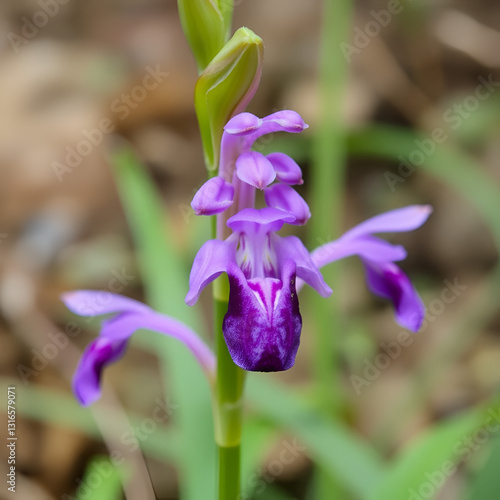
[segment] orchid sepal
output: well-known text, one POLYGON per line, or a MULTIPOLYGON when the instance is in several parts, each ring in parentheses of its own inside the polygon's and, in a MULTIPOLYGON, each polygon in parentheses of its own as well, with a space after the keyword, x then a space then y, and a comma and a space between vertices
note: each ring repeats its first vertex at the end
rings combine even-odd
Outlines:
POLYGON ((100 398, 102 373, 107 366, 119 360, 125 353, 130 338, 135 331, 142 329, 148 329, 175 338, 185 344, 195 357, 211 382, 215 375, 215 358, 212 352, 195 332, 178 320, 159 313, 135 300, 112 293, 105 293, 106 301, 102 302, 103 292, 88 290, 82 290, 62 295, 62 299, 69 309, 82 316, 100 316, 106 314, 116 314, 112 317, 103 321, 100 335, 89 344, 83 353, 72 380, 72 386, 75 395, 82 406, 87 406, 94 403, 100 398), (89 301, 93 304, 91 310, 88 305, 89 301))
MULTIPOLYGON (((425 309, 421 299, 408 278, 394 262, 404 259, 406 255, 406 251, 403 247, 391 244, 372 235, 373 233, 396 232, 408 231, 417 229, 424 224, 432 212, 432 208, 428 205, 414 205, 380 214, 365 221, 349 230, 337 240, 328 243, 318 248, 311 253, 311 258, 318 268, 335 261, 349 256, 356 255, 361 259, 365 267, 367 284, 370 290, 378 296, 392 301, 395 309, 396 322, 414 332, 419 331, 425 316, 425 309)), ((302 282, 298 282, 298 289, 302 287, 302 282)))

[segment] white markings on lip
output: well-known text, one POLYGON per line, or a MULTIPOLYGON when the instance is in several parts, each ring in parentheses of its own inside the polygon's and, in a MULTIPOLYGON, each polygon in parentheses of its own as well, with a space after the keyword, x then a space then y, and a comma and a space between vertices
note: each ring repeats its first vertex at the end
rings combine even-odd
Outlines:
POLYGON ((276 305, 278 303, 281 293, 282 287, 282 283, 280 280, 273 278, 257 278, 248 281, 249 286, 257 299, 263 311, 266 312, 269 323, 272 324, 273 313, 276 305))

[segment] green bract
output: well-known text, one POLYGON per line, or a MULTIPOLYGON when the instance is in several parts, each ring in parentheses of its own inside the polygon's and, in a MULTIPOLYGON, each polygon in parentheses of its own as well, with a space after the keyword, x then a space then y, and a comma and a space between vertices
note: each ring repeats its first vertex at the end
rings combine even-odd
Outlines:
POLYGON ((178 0, 178 7, 181 23, 186 36, 196 59, 199 72, 203 71, 213 58, 222 48, 229 37, 233 8, 233 0, 178 0))
POLYGON ((213 59, 200 76, 196 85, 195 94, 195 106, 201 133, 207 169, 215 175, 219 159, 219 148, 222 135, 223 127, 232 116, 244 110, 254 95, 259 84, 262 70, 263 50, 263 43, 261 38, 256 35, 249 29, 244 27, 237 30, 231 39, 213 59))

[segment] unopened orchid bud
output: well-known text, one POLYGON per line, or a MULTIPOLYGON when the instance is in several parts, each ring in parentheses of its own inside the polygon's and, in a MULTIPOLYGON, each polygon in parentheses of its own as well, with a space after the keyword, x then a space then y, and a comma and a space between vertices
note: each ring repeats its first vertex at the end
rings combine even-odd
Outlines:
POLYGON ((201 73, 222 48, 228 39, 232 17, 233 5, 233 0, 178 0, 178 7, 181 23, 185 34, 196 60, 199 72, 201 73))
POLYGON ((232 116, 244 110, 256 92, 261 77, 263 54, 263 44, 261 39, 247 28, 240 28, 209 64, 200 76, 197 83, 195 93, 195 106, 199 123, 207 167, 211 172, 215 172, 219 163, 219 150, 224 126, 232 116))

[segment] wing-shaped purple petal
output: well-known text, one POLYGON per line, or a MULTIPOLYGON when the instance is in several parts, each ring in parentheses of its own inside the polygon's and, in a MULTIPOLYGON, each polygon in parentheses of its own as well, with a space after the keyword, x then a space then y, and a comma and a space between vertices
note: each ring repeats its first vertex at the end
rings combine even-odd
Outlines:
POLYGON ((254 132, 255 139, 263 135, 276 132, 299 133, 308 128, 308 126, 297 112, 290 110, 282 110, 267 116, 262 119, 263 123, 261 127, 254 132))
POLYGON ((264 193, 265 197, 265 201, 268 206, 272 208, 276 208, 292 214, 295 218, 295 220, 288 223, 295 225, 305 225, 311 216, 309 207, 303 198, 291 187, 285 184, 276 184, 265 189, 264 193))
POLYGON ((367 284, 371 291, 378 296, 391 300, 394 304, 396 316, 396 320, 400 325, 413 331, 417 332, 423 321, 425 314, 425 308, 420 297, 412 285, 409 279, 398 266, 392 263, 376 263, 363 259, 366 272, 367 284))
POLYGON ((237 115, 230 119, 224 127, 224 131, 229 134, 234 135, 247 135, 252 133, 259 129, 263 125, 263 120, 252 114, 247 112, 244 112, 237 115))
POLYGON ((402 245, 394 245, 376 237, 368 236, 344 239, 344 237, 321 246, 314 250, 311 254, 312 261, 319 269, 325 265, 349 256, 356 255, 373 261, 382 262, 397 261, 405 259, 408 254, 402 245))
POLYGON ((298 164, 289 156, 280 152, 276 152, 267 155, 267 158, 273 166, 278 180, 286 184, 292 185, 303 184, 302 172, 298 164))
POLYGON ((296 275, 303 280, 317 291, 322 297, 328 297, 332 292, 331 288, 325 282, 317 266, 313 261, 308 251, 298 237, 294 236, 290 236, 282 238, 273 234, 273 241, 279 261, 284 262, 289 259, 293 259, 296 264, 296 275))
POLYGON ((295 220, 295 216, 278 209, 266 207, 261 209, 249 208, 244 209, 228 219, 227 226, 235 232, 259 232, 263 233, 274 232, 280 230, 284 223, 291 223, 295 220))
POLYGON ((218 277, 221 273, 226 271, 229 263, 234 261, 237 240, 228 238, 226 241, 214 240, 210 240, 204 243, 198 252, 194 260, 189 279, 189 290, 184 301, 190 306, 196 303, 203 288, 218 277))
POLYGON ((297 113, 293 111, 285 110, 270 115, 261 119, 249 113, 242 113, 234 117, 226 124, 221 143, 219 171, 219 175, 225 179, 231 180, 234 171, 236 159, 243 153, 250 151, 254 142, 259 138, 264 135, 280 131, 294 133, 300 132, 308 127, 297 113))
POLYGON ((102 290, 78 290, 64 293, 61 297, 67 308, 79 316, 96 316, 127 311, 146 312, 151 310, 148 306, 138 301, 116 294, 102 290))
POLYGON ((234 186, 220 177, 213 177, 204 183, 192 199, 191 206, 197 215, 214 215, 222 212, 232 205, 234 196, 234 186))
POLYGON ((276 178, 276 174, 272 164, 265 156, 258 152, 250 151, 240 155, 236 161, 236 172, 239 179, 253 187, 261 190, 273 182, 276 178))
POLYGON ((228 269, 230 288, 230 294, 228 310, 223 322, 224 337, 233 361, 244 370, 265 372, 287 370, 293 366, 299 344, 302 323, 295 286, 295 265, 290 260, 282 267, 282 281, 272 278, 258 278, 247 281, 240 269, 235 264, 228 269))
POLYGON ((346 232, 341 239, 348 239, 375 233, 388 232, 397 232, 410 231, 419 228, 427 219, 434 209, 429 205, 413 205, 383 213, 373 217, 363 222, 346 232))
POLYGON ((140 329, 145 329, 154 331, 176 339, 185 344, 195 357, 209 376, 215 368, 215 362, 213 354, 200 337, 191 329, 183 323, 171 317, 152 311, 146 314, 123 314, 116 317, 103 323, 103 327, 101 331, 101 337, 114 341, 120 341, 128 339, 133 333, 140 329))

